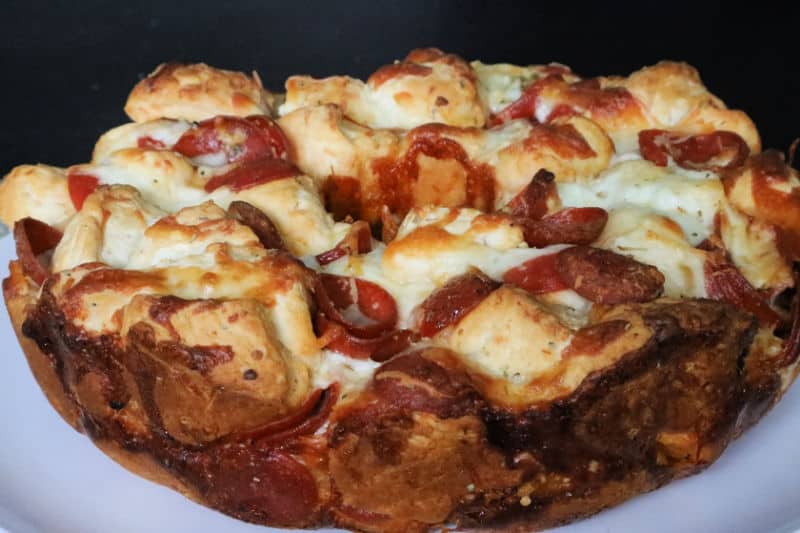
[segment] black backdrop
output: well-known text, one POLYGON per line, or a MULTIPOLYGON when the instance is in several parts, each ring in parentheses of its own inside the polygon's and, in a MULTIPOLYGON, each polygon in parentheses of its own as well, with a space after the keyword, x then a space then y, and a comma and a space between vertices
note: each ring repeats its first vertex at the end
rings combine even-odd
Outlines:
POLYGON ((81 0, 69 2, 5 2, 0 9, 0 68, 4 79, 0 86, 3 126, 0 130, 0 173, 15 165, 34 161, 62 165, 86 161, 99 133, 126 121, 122 108, 131 86, 159 63, 168 60, 199 61, 231 69, 258 70, 267 85, 277 90, 288 75, 301 72, 319 76, 341 73, 364 77, 381 64, 403 57, 410 48, 434 45, 472 59, 526 63, 557 61, 568 64, 581 75, 624 74, 660 59, 685 60, 698 67, 707 85, 731 106, 746 110, 760 127, 765 145, 785 149, 800 132, 800 71, 797 60, 800 41, 798 1, 773 9, 762 3, 749 2, 746 11, 733 2, 676 6, 669 2, 614 3, 596 2, 588 9, 573 1, 527 2, 407 1, 399 2, 315 2, 295 0, 276 2, 201 0, 169 6, 162 2, 111 3, 81 0))

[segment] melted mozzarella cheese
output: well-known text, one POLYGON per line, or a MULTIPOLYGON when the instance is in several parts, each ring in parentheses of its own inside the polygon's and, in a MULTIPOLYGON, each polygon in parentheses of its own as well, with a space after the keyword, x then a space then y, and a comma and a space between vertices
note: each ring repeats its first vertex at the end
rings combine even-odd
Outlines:
POLYGON ((704 266, 707 253, 692 246, 686 239, 680 227, 668 218, 638 208, 612 209, 603 232, 594 245, 632 257, 640 262, 657 267, 665 277, 664 296, 679 298, 694 297, 706 297, 704 266))
POLYGON ((558 192, 565 207, 600 207, 606 209, 637 207, 668 217, 679 224, 691 245, 699 244, 713 232, 715 217, 724 199, 724 192, 720 181, 713 173, 683 171, 679 174, 669 169, 658 167, 644 160, 628 160, 615 165, 594 179, 578 183, 558 183, 558 192))
POLYGON ((341 387, 340 392, 340 398, 346 401, 348 396, 365 388, 375 371, 382 364, 368 359, 355 359, 331 350, 323 350, 320 355, 314 371, 313 386, 319 389, 324 389, 334 383, 339 383, 341 387))
POLYGON ((183 134, 191 127, 191 123, 186 121, 162 119, 139 123, 129 123, 112 129, 101 136, 95 146, 92 159, 96 163, 101 163, 108 160, 114 152, 128 148, 135 148, 139 146, 139 139, 146 138, 160 143, 165 147, 171 147, 175 145, 183 134))
POLYGON ((540 67, 533 66, 525 67, 508 64, 485 64, 478 61, 474 61, 470 64, 477 77, 479 93, 483 102, 492 113, 497 113, 518 99, 527 86, 541 77, 540 67))
POLYGON ((388 245, 382 259, 382 267, 385 276, 397 283, 408 283, 423 279, 428 280, 440 286, 452 278, 476 268, 494 279, 502 279, 503 274, 513 267, 533 258, 554 253, 566 247, 559 245, 538 249, 528 248, 523 238, 521 230, 506 217, 482 214, 474 209, 420 208, 410 211, 398 230, 398 237, 388 245))

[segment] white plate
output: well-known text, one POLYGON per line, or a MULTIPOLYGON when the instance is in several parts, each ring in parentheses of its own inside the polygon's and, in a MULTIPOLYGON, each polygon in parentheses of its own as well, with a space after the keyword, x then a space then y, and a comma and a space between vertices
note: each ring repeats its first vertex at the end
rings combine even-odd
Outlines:
MULTIPOLYGON (((14 533, 53 532, 133 532, 158 531, 195 533, 240 532, 263 533, 270 529, 246 524, 195 504, 172 491, 132 475, 96 449, 87 438, 72 430, 50 407, 30 373, 10 324, 5 306, 0 306, 0 345, 5 348, 0 360, 0 526, 14 533)), ((760 424, 736 441, 716 463, 699 475, 674 483, 584 521, 556 530, 561 533, 616 532, 655 532, 752 533, 768 531, 796 532, 800 515, 800 389, 796 386, 760 424)), ((7 264, 13 253, 13 242, 7 237, 0 239, 0 277, 7 277, 7 264)))

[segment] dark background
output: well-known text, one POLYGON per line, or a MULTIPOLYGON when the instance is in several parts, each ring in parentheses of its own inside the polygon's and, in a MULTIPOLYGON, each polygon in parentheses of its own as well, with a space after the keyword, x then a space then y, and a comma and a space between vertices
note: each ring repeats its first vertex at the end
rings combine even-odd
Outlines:
POLYGON ((398 2, 316 2, 287 0, 274 2, 204 0, 172 6, 159 2, 114 3, 79 1, 6 3, 0 9, 0 67, 4 80, 0 86, 3 126, 0 130, 0 174, 21 163, 42 162, 64 166, 88 160, 96 137, 104 131, 127 120, 122 110, 127 94, 138 80, 164 60, 203 61, 218 67, 245 70, 257 69, 267 86, 278 90, 289 74, 305 73, 317 76, 346 73, 364 78, 377 67, 405 55, 412 47, 433 46, 486 62, 538 63, 556 61, 568 64, 581 75, 624 74, 662 59, 685 60, 698 68, 707 86, 730 106, 746 110, 759 126, 765 145, 785 149, 800 133, 799 2, 776 9, 753 1, 745 11, 735 2, 676 6, 667 2, 632 4, 594 2, 590 9, 573 1, 527 2, 408 1, 398 2))

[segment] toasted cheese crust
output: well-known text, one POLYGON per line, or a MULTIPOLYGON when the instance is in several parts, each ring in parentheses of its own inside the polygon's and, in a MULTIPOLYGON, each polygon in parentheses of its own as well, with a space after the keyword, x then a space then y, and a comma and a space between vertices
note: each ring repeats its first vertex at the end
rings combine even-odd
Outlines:
POLYGON ((793 262, 800 259, 800 175, 778 153, 762 150, 754 123, 710 93, 693 67, 666 61, 630 74, 583 80, 563 65, 486 65, 433 49, 418 49, 364 80, 290 76, 281 107, 253 76, 202 65, 162 65, 132 90, 125 109, 133 121, 101 135, 90 162, 63 169, 41 165, 16 167, 0 184, 0 221, 14 226, 19 258, 3 288, 14 326, 37 379, 61 415, 124 465, 239 519, 300 528, 328 523, 368 531, 425 531, 451 521, 463 527, 513 523, 548 526, 591 513, 709 464, 732 439, 760 418, 800 373, 800 319, 793 262), (639 142, 642 130, 662 130, 649 146, 639 142))
POLYGON ((40 164, 38 165, 21 165, 16 167, 0 181, 0 221, 10 227, 18 220, 27 217, 35 218, 61 229, 75 213, 75 209, 70 199, 64 169, 40 164))
POLYGON ((246 116, 256 114, 272 114, 273 96, 264 89, 256 73, 251 76, 238 72, 217 69, 202 63, 186 65, 171 63, 161 65, 134 87, 125 106, 125 111, 132 120, 140 122, 163 118, 199 121, 219 115, 246 116))
POLYGON ((341 109, 345 116, 355 122, 373 128, 391 128, 410 129, 428 123, 434 122, 463 127, 483 127, 486 119, 479 95, 474 73, 468 64, 461 58, 435 49, 413 50, 403 61, 383 66, 369 77, 366 83, 346 76, 336 76, 318 80, 307 76, 291 76, 286 83, 286 99, 279 109, 279 115, 285 115, 303 107, 324 104, 335 104, 341 109))

